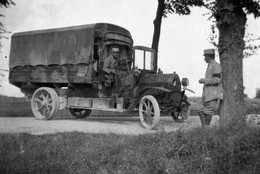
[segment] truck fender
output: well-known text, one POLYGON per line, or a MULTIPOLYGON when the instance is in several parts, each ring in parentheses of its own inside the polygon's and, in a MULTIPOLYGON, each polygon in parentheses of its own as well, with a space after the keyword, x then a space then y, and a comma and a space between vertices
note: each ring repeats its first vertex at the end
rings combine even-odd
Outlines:
POLYGON ((151 88, 160 90, 166 92, 172 92, 172 91, 166 88, 162 87, 151 87, 151 88))

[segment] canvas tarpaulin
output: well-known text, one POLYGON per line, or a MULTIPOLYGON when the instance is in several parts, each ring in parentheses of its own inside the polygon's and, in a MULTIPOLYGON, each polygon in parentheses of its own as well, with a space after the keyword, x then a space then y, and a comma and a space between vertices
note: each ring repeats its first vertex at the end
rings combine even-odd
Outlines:
POLYGON ((127 36, 131 38, 130 32, 121 27, 115 25, 102 23, 96 23, 98 24, 93 24, 63 28, 53 29, 34 31, 15 33, 12 37, 11 43, 10 62, 9 64, 11 68, 18 66, 33 65, 31 66, 40 65, 51 65, 55 64, 59 65, 68 64, 77 64, 84 63, 88 64, 92 57, 95 36, 102 37, 102 33, 111 32, 117 32, 127 36))
POLYGON ((91 59, 94 41, 94 29, 92 25, 88 25, 84 27, 73 27, 62 29, 43 30, 41 31, 18 33, 13 35, 12 37, 10 57, 10 68, 18 66, 33 65, 31 66, 40 65, 49 65, 56 64, 61 65, 66 64, 70 64, 89 63, 90 58, 91 59))

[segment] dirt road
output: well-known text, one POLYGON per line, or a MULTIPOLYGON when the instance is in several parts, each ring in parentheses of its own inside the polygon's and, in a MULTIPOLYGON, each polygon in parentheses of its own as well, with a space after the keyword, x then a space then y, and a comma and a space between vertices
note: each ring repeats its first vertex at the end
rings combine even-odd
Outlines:
MULTIPOLYGON (((58 118, 48 121, 41 120, 37 120, 33 117, 0 117, 0 133, 22 133, 22 132, 39 135, 44 134, 63 132, 69 132, 73 131, 93 133, 113 133, 122 134, 135 135, 149 133, 154 133, 160 131, 164 131, 168 132, 175 131, 181 128, 187 129, 193 127, 201 125, 199 119, 197 116, 192 116, 189 118, 187 123, 177 123, 169 116, 165 117, 161 117, 160 123, 155 130, 147 130, 143 128, 138 117, 93 117, 95 116, 83 119, 69 118, 58 118)), ((218 120, 218 116, 214 116, 212 123, 217 124, 218 120)))

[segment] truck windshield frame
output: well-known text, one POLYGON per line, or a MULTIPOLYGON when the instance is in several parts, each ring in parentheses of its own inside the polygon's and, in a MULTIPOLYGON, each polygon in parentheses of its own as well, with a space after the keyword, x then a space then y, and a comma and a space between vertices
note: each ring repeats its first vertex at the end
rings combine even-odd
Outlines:
POLYGON ((156 51, 150 48, 142 46, 135 46, 133 47, 134 59, 134 66, 139 68, 139 69, 143 71, 147 71, 152 73, 156 73, 157 70, 155 68, 155 63, 157 64, 157 62, 155 62, 155 57, 156 51))

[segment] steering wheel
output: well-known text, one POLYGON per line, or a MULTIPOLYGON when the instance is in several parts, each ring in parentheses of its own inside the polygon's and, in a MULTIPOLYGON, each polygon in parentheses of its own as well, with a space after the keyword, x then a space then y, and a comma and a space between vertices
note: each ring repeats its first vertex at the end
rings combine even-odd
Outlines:
POLYGON ((119 61, 118 60, 117 66, 126 66, 129 62, 133 62, 133 58, 126 58, 124 59, 123 59, 119 61))

